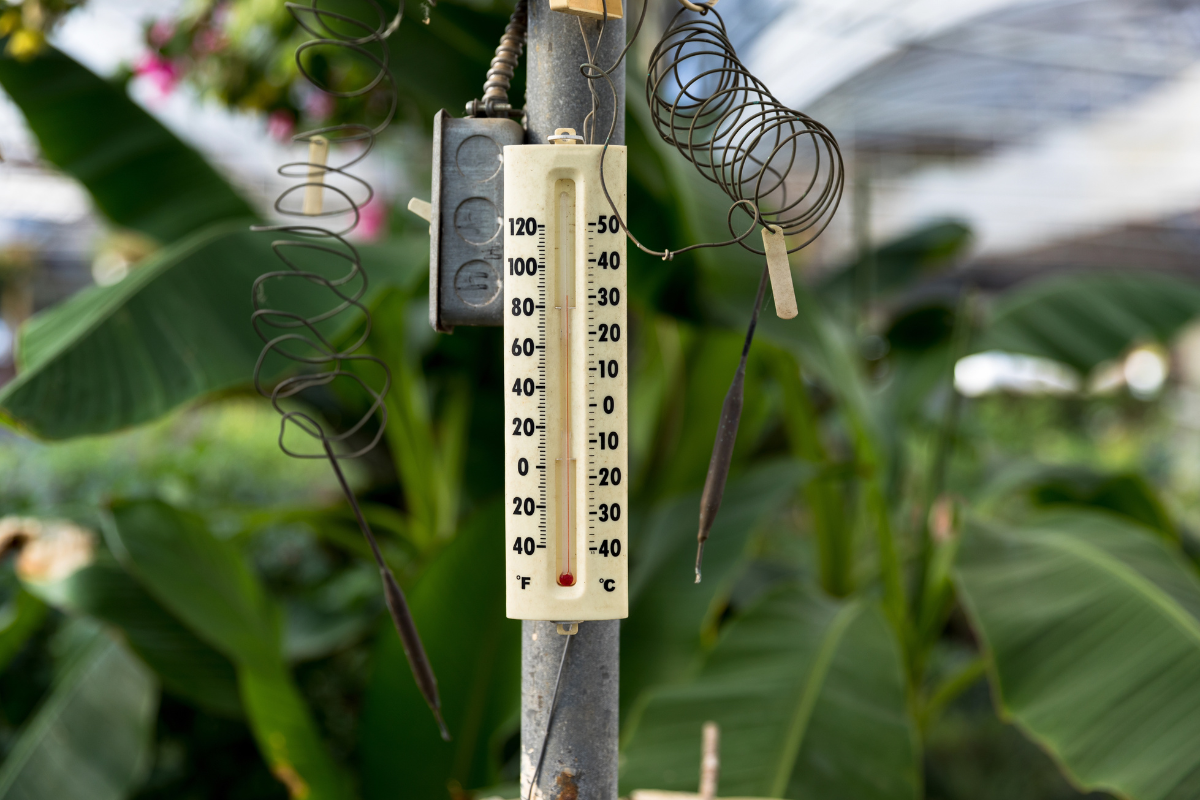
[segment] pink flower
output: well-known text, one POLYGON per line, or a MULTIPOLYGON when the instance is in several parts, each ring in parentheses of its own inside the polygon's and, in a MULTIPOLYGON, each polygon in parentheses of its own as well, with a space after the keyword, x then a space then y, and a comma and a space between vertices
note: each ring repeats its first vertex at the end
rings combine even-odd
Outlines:
POLYGON ((364 241, 378 241, 387 231, 388 208, 386 202, 377 194, 365 206, 360 209, 359 223, 355 230, 357 237, 364 241))
POLYGON ((226 46, 227 40, 222 32, 214 28, 205 28, 198 33, 193 42, 193 46, 196 53, 201 56, 218 52, 226 46))
POLYGON ((229 19, 231 12, 231 3, 227 0, 220 0, 214 7, 211 13, 211 19, 214 27, 223 27, 229 19))
POLYGON ((320 121, 325 119, 333 113, 334 107, 334 98, 324 92, 314 90, 305 98, 304 105, 305 114, 311 119, 320 121))
POLYGON ((182 71, 176 63, 156 53, 146 53, 134 67, 134 73, 138 76, 149 80, 163 96, 170 94, 179 82, 182 76, 182 71))
POLYGON ((148 39, 150 44, 156 48, 162 48, 172 39, 175 33, 175 27, 173 21, 166 19, 159 19, 154 22, 149 30, 148 39))
POLYGON ((295 121, 290 111, 280 109, 272 112, 268 117, 267 128, 269 135, 277 141, 284 142, 289 141, 295 129, 295 121))

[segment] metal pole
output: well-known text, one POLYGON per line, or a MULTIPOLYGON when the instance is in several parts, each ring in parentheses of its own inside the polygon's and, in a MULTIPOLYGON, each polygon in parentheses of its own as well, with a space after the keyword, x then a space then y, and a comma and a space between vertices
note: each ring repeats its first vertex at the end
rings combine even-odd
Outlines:
MULTIPOLYGON (((588 61, 579 23, 581 18, 549 10, 549 0, 530 0, 527 38, 526 139, 528 143, 544 144, 557 127, 572 127, 582 134, 584 120, 591 109, 591 93, 579 67, 588 61)), ((605 30, 595 62, 607 69, 613 64, 626 44, 626 19, 610 20, 605 25, 605 30)), ((612 119, 612 96, 607 82, 601 79, 595 82, 600 108, 596 144, 602 144, 612 119)), ((625 144, 625 80, 624 65, 611 76, 618 92, 617 119, 611 144, 625 144)), ((583 28, 594 48, 600 25, 598 21, 583 19, 583 28)), ((623 3, 626 18, 634 13, 632 0, 623 3)))
MULTIPOLYGON (((619 673, 619 620, 582 622, 572 640, 563 669, 553 720, 533 797, 548 800, 616 800, 618 795, 619 673)), ((530 0, 527 51, 526 127, 528 143, 544 143, 557 127, 572 127, 582 134, 584 120, 592 107, 591 92, 578 66, 588 61, 577 17, 549 10, 549 0, 530 0)), ((566 637, 558 634, 554 622, 524 621, 522 627, 521 797, 530 798, 530 785, 546 733, 554 690, 566 637)), ((594 64, 610 68, 625 44, 625 19, 608 21, 594 64)), ((613 117, 612 94, 604 80, 595 82, 599 98, 596 143, 602 143, 613 117)), ((612 144, 624 144, 624 65, 611 76, 619 94, 612 144)), ((599 29, 599 22, 583 20, 583 28, 594 49, 599 29)), ((624 2, 626 16, 632 13, 630 0, 624 2)))

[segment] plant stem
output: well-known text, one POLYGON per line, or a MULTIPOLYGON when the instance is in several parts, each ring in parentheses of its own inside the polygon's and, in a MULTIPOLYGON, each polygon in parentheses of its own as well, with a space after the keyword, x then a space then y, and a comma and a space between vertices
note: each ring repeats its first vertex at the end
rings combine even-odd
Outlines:
POLYGON ((938 432, 933 459, 930 469, 929 482, 920 517, 917 523, 919 535, 919 556, 917 562, 917 573, 913 584, 912 613, 914 619, 919 620, 925 616, 928 610, 924 608, 924 598, 931 593, 926 586, 933 549, 929 526, 929 518, 933 505, 944 490, 948 464, 953 454, 962 397, 954 387, 954 367, 966 352, 970 340, 973 293, 968 289, 961 292, 957 306, 947 367, 949 399, 948 406, 938 432))
POLYGON ((919 727, 922 732, 926 732, 948 705, 954 701, 986 674, 986 663, 982 657, 977 656, 941 684, 925 702, 919 712, 919 727))

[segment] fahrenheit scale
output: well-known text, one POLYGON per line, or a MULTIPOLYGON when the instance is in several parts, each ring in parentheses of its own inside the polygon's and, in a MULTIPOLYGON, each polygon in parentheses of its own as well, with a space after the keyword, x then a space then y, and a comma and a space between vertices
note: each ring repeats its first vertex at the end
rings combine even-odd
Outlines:
MULTIPOLYGON (((626 618, 628 606, 626 239, 600 184, 601 145, 583 145, 573 129, 558 129, 550 144, 504 147, 505 354, 507 613, 509 618, 566 622, 626 618)), ((606 188, 623 219, 626 213, 626 147, 609 146, 604 158, 606 188)))

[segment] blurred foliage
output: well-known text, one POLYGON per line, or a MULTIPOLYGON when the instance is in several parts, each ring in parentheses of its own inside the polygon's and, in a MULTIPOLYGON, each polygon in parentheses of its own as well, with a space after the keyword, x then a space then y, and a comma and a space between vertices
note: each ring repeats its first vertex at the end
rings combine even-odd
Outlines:
POLYGON ((113 497, 159 497, 181 507, 197 510, 266 508, 296 504, 316 496, 332 502, 338 491, 334 477, 319 463, 294 461, 276 449, 276 415, 270 408, 246 400, 232 399, 182 415, 172 416, 114 436, 76 438, 51 447, 5 433, 0 451, 0 471, 6 478, 0 486, 0 502, 6 514, 64 514, 73 509, 93 509, 113 497))
MULTIPOLYGON (((958 358, 991 347, 1056 358, 1083 373, 1146 341, 1169 342, 1197 313, 1200 288, 1178 278, 1133 274, 1037 280, 991 299, 963 290, 949 273, 971 241, 964 224, 943 220, 799 283, 800 318, 785 323, 766 311, 747 368, 746 404, 725 501, 711 536, 704 584, 691 579, 696 513, 720 406, 736 364, 761 261, 740 249, 689 252, 669 262, 630 252, 630 618, 622 627, 623 788, 695 789, 702 721, 723 725, 723 793, 808 797, 1066 800, 1084 786, 1139 800, 1196 796, 1200 604, 1196 553, 1200 476, 1186 468, 1192 442, 1171 403, 1115 396, 961 398, 952 386, 958 358), (946 291, 916 291, 933 276, 946 291)), ((0 536, 0 797, 69 796, 84 775, 97 798, 350 798, 514 796, 519 762, 517 623, 504 619, 498 544, 503 526, 500 332, 465 328, 437 337, 427 329, 424 237, 396 237, 364 251, 376 321, 367 346, 394 370, 386 440, 350 472, 385 554, 405 588, 440 682, 452 743, 442 743, 408 672, 360 536, 325 463, 290 460, 277 451, 277 415, 245 396, 258 345, 249 323, 251 282, 270 260, 267 241, 244 231, 252 212, 214 169, 110 84, 52 48, 0 60, 0 83, 29 118, 47 159, 82 182, 111 223, 155 237, 159 246, 116 285, 92 289, 36 316, 20 331, 20 375, 0 391, 0 418, 51 443, 0 433, 0 514, 62 519, 87 542, 71 549, 47 533, 0 536), (79 121, 97 108, 112 109, 102 137, 79 121), (111 730, 96 732, 97 708, 111 730)), ((262 113, 274 134, 376 114, 381 96, 330 106, 302 86, 291 53, 304 36, 279 2, 202 3, 146 29, 151 53, 133 69, 171 92, 181 80, 225 105, 262 113)), ((438 108, 457 109, 478 93, 511 4, 443 0, 433 8, 416 2, 390 45, 408 148, 438 108)), ((646 109, 631 92, 629 197, 635 233, 653 246, 699 240, 725 224, 720 194, 646 131, 646 109)), ((361 79, 361 63, 315 52, 313 74, 343 88, 361 79)), ((329 390, 302 398, 308 410, 334 421, 361 409, 329 390)), ((292 305, 317 302, 299 290, 292 305)))
POLYGON ((5 38, 4 53, 24 63, 44 51, 47 37, 66 14, 85 4, 86 0, 5 0, 0 2, 0 38, 5 38))
MULTIPOLYGON (((349 24, 299 11, 295 16, 281 3, 268 0, 213 0, 197 3, 185 17, 157 19, 146 27, 147 54, 134 68, 135 73, 148 77, 165 93, 184 82, 228 107, 267 114, 271 134, 284 141, 297 129, 301 129, 383 118, 392 99, 384 86, 356 98, 335 101, 304 78, 294 55, 297 47, 326 25, 341 35, 362 35, 349 24)), ((408 1, 404 23, 388 45, 395 73, 409 75, 421 65, 439 63, 437 71, 423 71, 422 81, 400 81, 397 100, 400 120, 427 120, 446 98, 481 95, 485 71, 514 2, 437 3, 408 1), (447 48, 457 55, 453 61, 435 58, 447 48)), ((320 86, 336 91, 355 91, 373 80, 378 68, 369 59, 338 49, 313 47, 303 53, 303 68, 320 86)), ((368 3, 356 0, 320 3, 321 10, 346 14, 373 26, 386 25, 397 4, 385 0, 379 5, 389 17, 380 19, 368 3)), ((523 94, 521 72, 514 82, 514 101, 523 94)))

